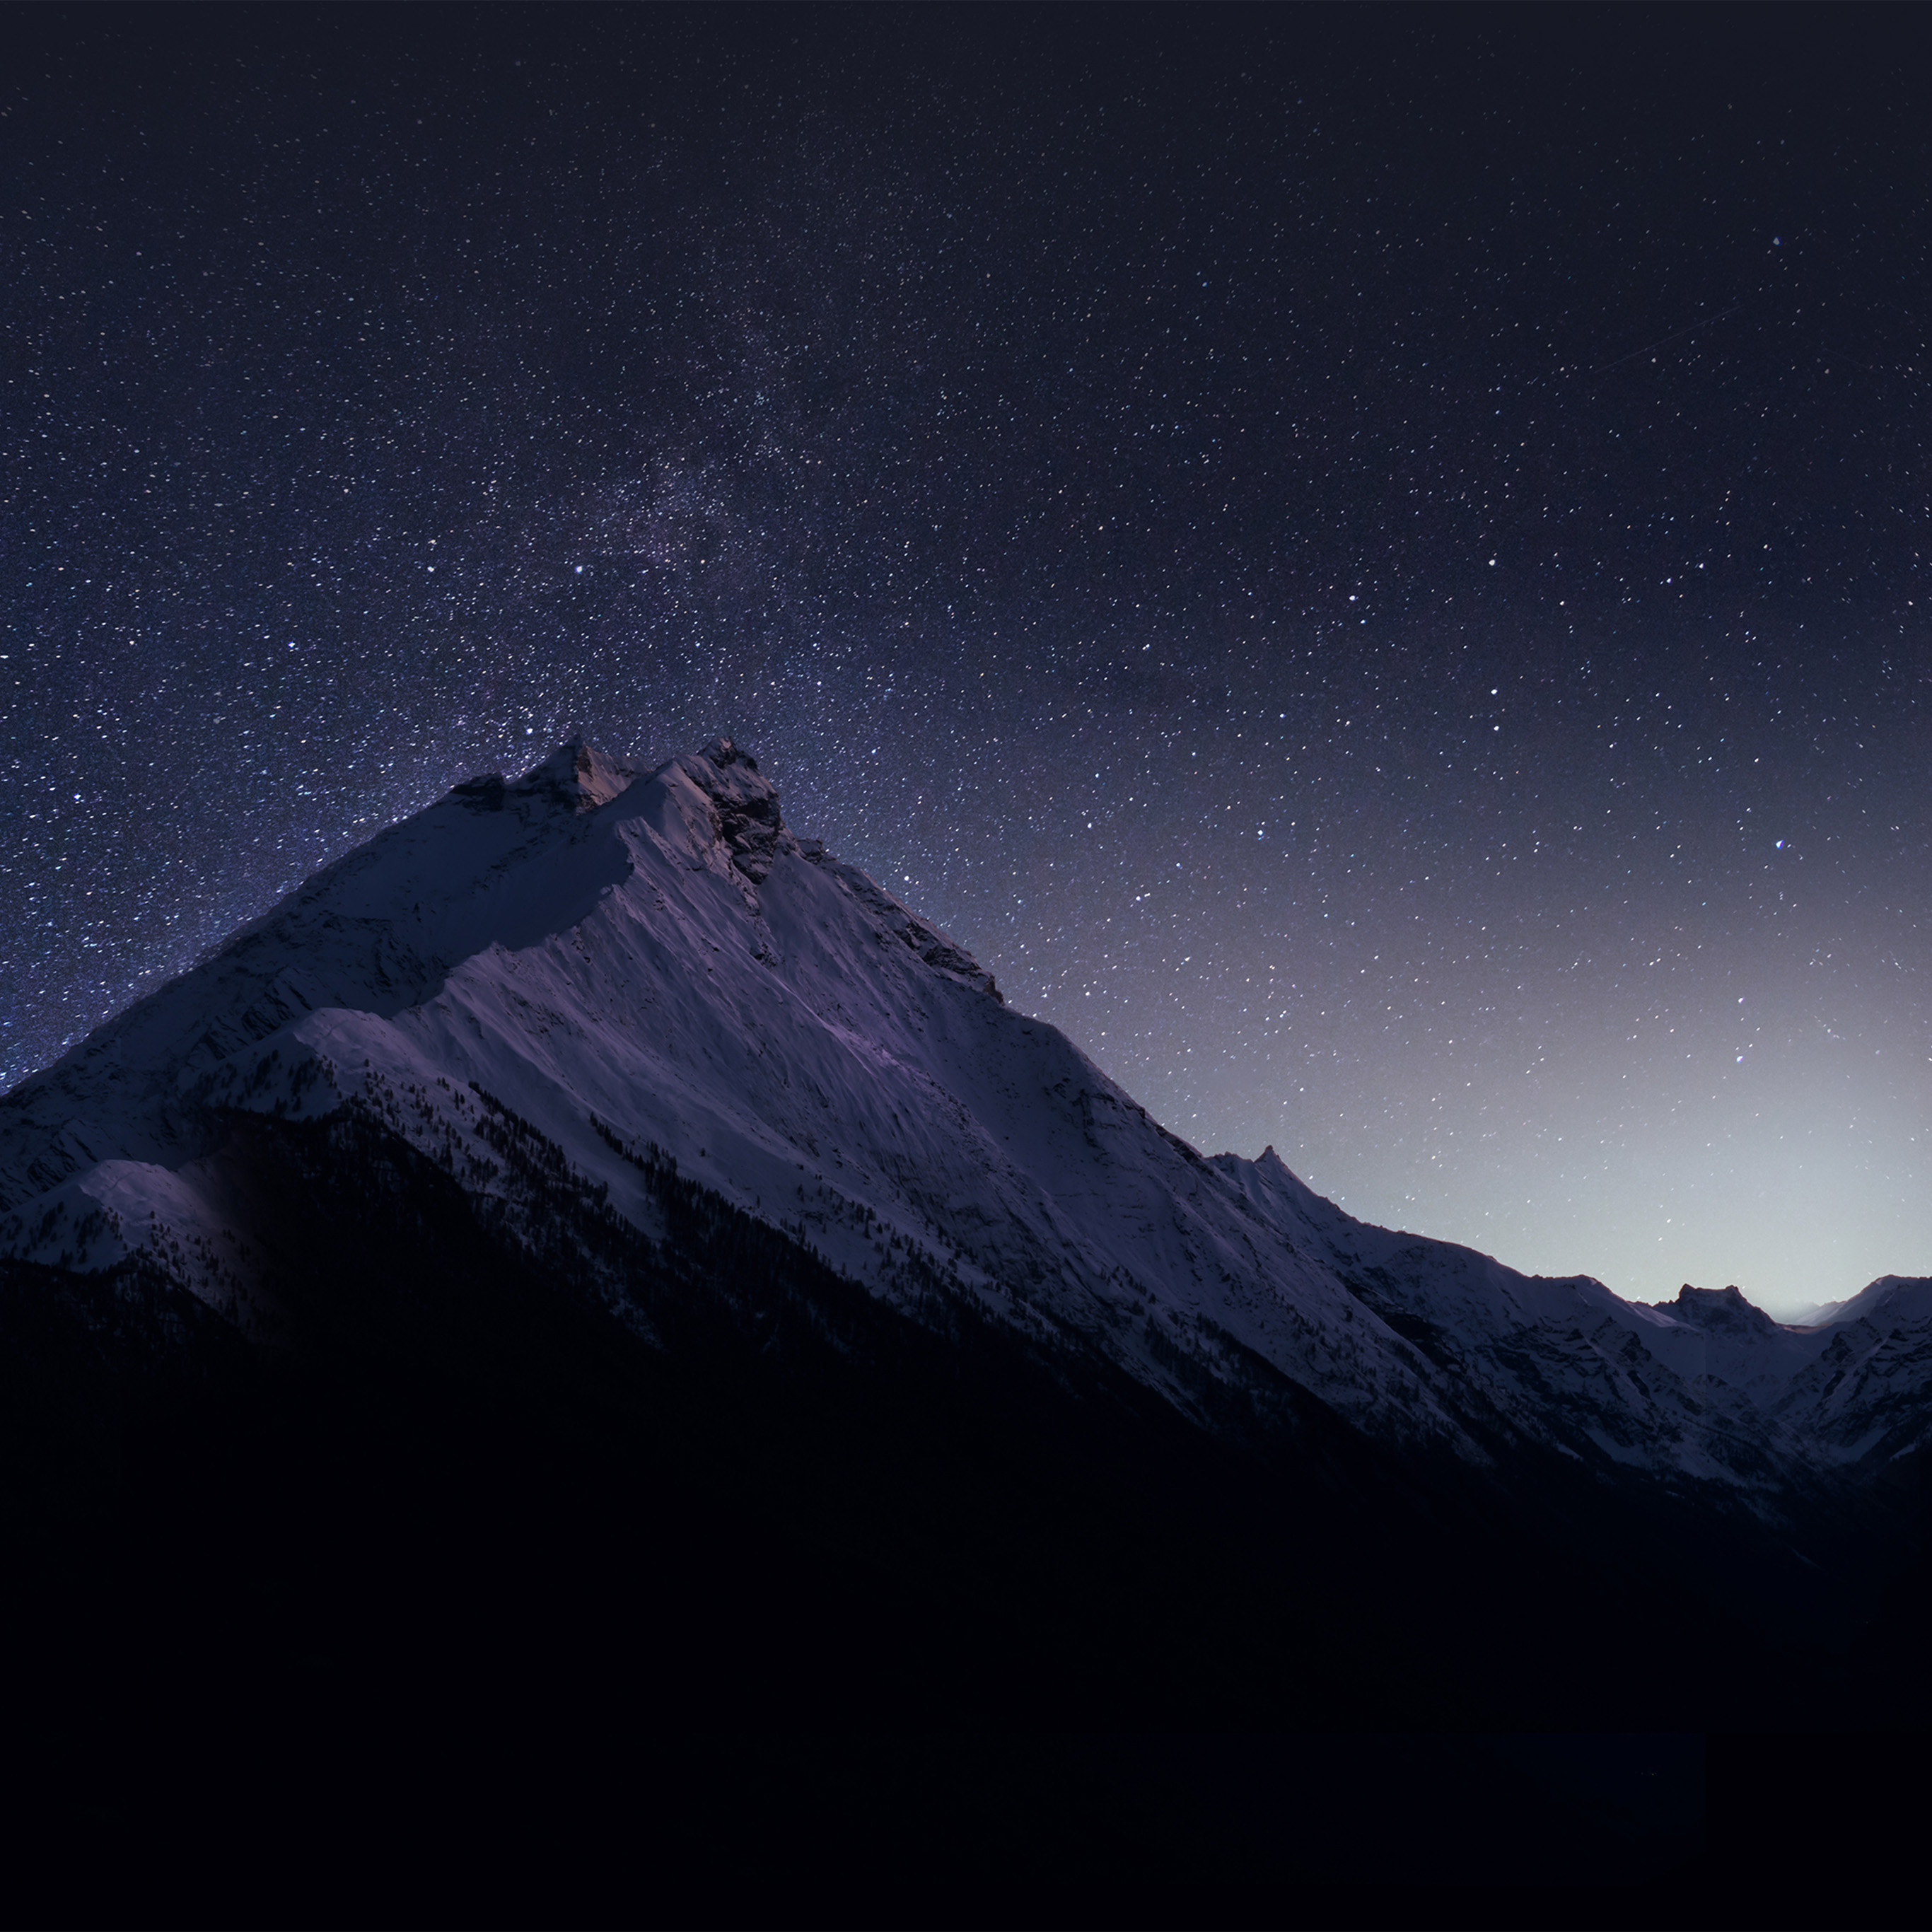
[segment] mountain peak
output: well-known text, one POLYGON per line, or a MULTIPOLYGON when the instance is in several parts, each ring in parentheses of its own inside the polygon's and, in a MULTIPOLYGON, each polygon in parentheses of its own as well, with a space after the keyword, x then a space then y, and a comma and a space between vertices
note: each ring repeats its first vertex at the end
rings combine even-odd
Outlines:
POLYGON ((477 809, 500 812, 508 796, 540 799, 580 813, 595 810, 627 790, 640 774, 607 755, 580 735, 574 736, 511 784, 500 772, 482 773, 452 787, 452 795, 477 809))
POLYGON ((736 746, 733 740, 728 736, 722 736, 711 741, 697 754, 722 770, 734 764, 741 764, 754 774, 758 770, 757 760, 751 754, 736 746))
POLYGON ((594 811, 627 789, 639 774, 606 755, 580 734, 573 736, 517 782, 517 791, 543 794, 578 812, 594 811))
POLYGON ((698 751, 671 761, 702 794, 710 809, 714 835, 730 851, 733 864, 754 884, 762 883, 779 855, 797 849, 797 842, 782 822, 778 791, 770 779, 760 774, 756 758, 728 737, 719 736, 698 751))
POLYGON ((1684 1283, 1674 1301, 1658 1304, 1679 1321, 1708 1331, 1738 1334, 1760 1330, 1768 1333, 1780 1326, 1767 1314, 1749 1300, 1734 1284, 1718 1290, 1702 1288, 1684 1283))

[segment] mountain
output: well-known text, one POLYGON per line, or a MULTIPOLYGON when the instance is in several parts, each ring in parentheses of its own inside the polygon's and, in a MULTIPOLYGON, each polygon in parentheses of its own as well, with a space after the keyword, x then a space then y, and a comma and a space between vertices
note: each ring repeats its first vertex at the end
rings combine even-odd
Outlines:
MULTIPOLYGON (((1125 1657, 1161 1708, 1250 1694, 1262 1706, 1550 1712, 1576 1695, 1678 1698, 1628 1646, 1648 1618, 1734 1617, 1773 1645, 1864 1615, 1919 1533, 1916 1480, 1932 1417, 1932 1282, 1886 1277, 1810 1328, 1778 1325, 1730 1288, 1643 1307, 1584 1277, 1526 1277, 1466 1248, 1360 1223, 1307 1189, 1274 1156, 1205 1156, 1160 1125, 1054 1028, 1017 1012, 956 941, 782 820, 776 790, 748 754, 724 740, 643 775, 576 741, 517 779, 479 776, 344 859, 0 1101, 0 1232, 19 1359, 42 1364, 22 1414, 120 1404, 123 1466, 156 1564, 177 1576, 188 1549, 230 1581, 238 1519, 327 1518, 338 1556, 352 1491, 405 1565, 418 1561, 398 1485, 455 1499, 420 1513, 473 1554, 512 1518, 566 1570, 642 1511, 686 1575, 710 1574, 725 1522, 743 1591, 810 1598, 809 1627, 885 1700, 1023 1683, 1084 1710, 1117 1695, 1125 1657), (874 1594, 943 1625, 978 1661, 944 1667, 902 1626, 860 1660, 845 1620, 874 1594), (1246 1663, 1202 1661, 1217 1627, 1253 1647, 1246 1663), (1311 1689, 1304 1646, 1334 1665, 1311 1689)), ((745 1614, 723 1584, 668 1612, 683 1644, 712 1647, 745 1614)), ((760 1677, 766 1698, 800 1694, 797 1655, 760 1677)))
POLYGON ((1675 1485, 1711 1484, 1772 1514, 1786 1485, 1919 1448, 1932 1424, 1918 1359, 1932 1309, 1928 1285, 1887 1277, 1808 1332, 1777 1325, 1731 1288, 1645 1308, 1587 1279, 1528 1279, 1466 1249, 1363 1225, 1306 1190, 1274 1156, 1206 1158, 1155 1122, 1054 1029, 1013 1012, 965 951, 861 873, 791 834, 754 760, 722 741, 642 778, 582 743, 568 746, 518 782, 478 778, 353 854, 0 1103, 0 1206, 9 1252, 95 1270, 142 1252, 253 1334, 275 1330, 265 1231, 225 1174, 222 1151, 239 1117, 308 1122, 360 1112, 514 1214, 499 1123, 524 1123, 628 1225, 655 1238, 663 1225, 639 1163, 662 1165, 812 1250, 890 1303, 938 1291, 1048 1342, 1096 1350, 1198 1420, 1223 1389, 1251 1394, 1285 1375, 1368 1433, 1489 1463, 1520 1439, 1675 1485))

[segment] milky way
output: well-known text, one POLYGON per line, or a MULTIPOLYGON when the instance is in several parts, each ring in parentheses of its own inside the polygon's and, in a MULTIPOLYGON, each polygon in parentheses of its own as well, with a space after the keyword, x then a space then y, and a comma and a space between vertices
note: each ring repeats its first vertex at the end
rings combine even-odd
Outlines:
POLYGON ((642 761, 730 731, 778 777, 788 814, 938 920, 1176 1130, 1210 1150, 1276 1151, 1352 1211, 1646 1298, 1734 1280, 1774 1310, 1846 1295, 1876 1273, 1932 1271, 1932 991, 1928 991, 1927 146, 1899 17, 1758 19, 1747 52, 1729 15, 877 13, 356 10, 19 15, 4 94, 4 754, 0 1079, 15 1081, 325 862, 472 772, 520 769, 573 727, 642 761))

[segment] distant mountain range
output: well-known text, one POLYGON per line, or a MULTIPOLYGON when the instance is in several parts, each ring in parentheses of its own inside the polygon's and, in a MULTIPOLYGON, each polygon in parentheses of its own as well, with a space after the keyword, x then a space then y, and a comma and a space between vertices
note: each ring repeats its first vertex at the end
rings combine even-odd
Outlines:
MULTIPOLYGON (((281 1606, 237 1618, 247 1644, 332 1659, 356 1644, 316 1606, 406 1571, 404 1600, 445 1603, 492 1547, 527 1586, 532 1563, 602 1603, 578 1649, 624 1651, 613 1590, 740 1700, 772 1709, 823 1702, 830 1658, 856 1706, 1106 1711, 1126 1692, 1175 1723, 1238 1709, 1297 1723, 1411 1713, 1503 1726, 1752 1696, 1731 1672, 1700 1676, 1680 1627, 1702 1620, 1797 1673, 1798 1704, 1867 1695, 1853 1633, 1888 1628, 1920 1556, 1922 1468, 1932 1420, 1932 1281, 1887 1276, 1799 1326, 1775 1323, 1732 1287, 1633 1305, 1588 1277, 1526 1277, 1465 1247, 1359 1222, 1309 1190, 1274 1156, 1205 1156, 1160 1125, 1054 1028, 1017 1012, 956 940, 782 820, 775 788, 747 753, 723 740, 641 775, 577 741, 518 778, 482 776, 368 843, 0 1101, 0 1226, 20 1427, 44 1444, 14 1508, 44 1528, 124 1509, 180 1605, 268 1589, 281 1606), (112 1411, 122 1472, 88 1486, 103 1422, 112 1411)), ((536 1619, 552 1636, 575 1616, 557 1596, 536 1619)))

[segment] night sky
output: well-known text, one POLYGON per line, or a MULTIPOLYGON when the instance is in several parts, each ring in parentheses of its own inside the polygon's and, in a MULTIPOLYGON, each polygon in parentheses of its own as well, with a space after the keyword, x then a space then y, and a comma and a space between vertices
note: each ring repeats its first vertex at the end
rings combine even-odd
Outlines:
POLYGON ((728 731, 778 778, 788 815, 938 920, 1174 1129, 1210 1152, 1264 1145, 1354 1212, 1651 1299, 1731 1281, 1777 1312, 1932 1264, 1932 983, 1928 146, 1905 10, 618 12, 417 8, 11 11, 0 82, 0 446, 2 1082, 14 1082, 323 863, 476 771, 521 769, 574 727, 641 762, 728 731))

